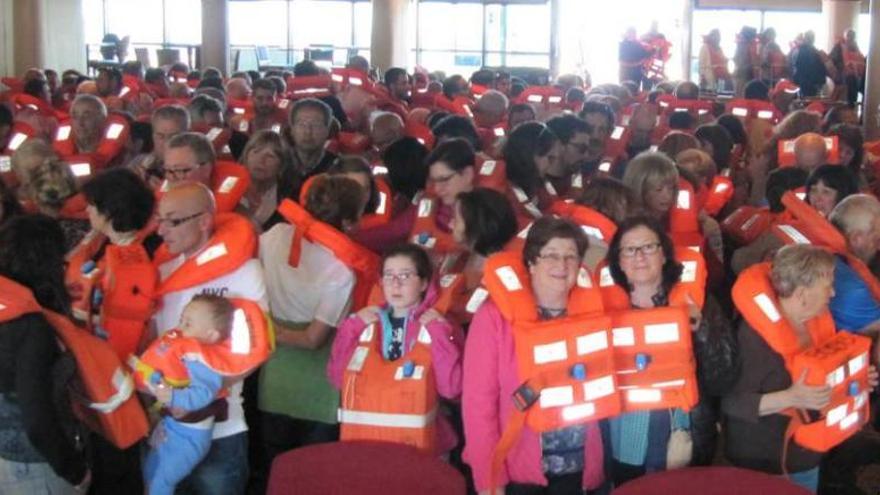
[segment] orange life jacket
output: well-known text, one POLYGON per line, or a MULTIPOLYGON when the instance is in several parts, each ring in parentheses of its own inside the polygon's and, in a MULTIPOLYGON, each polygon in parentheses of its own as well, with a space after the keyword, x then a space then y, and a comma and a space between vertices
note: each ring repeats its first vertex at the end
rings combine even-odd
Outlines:
POLYGON ((186 337, 177 329, 165 333, 151 344, 139 359, 132 355, 128 361, 130 366, 135 372, 135 382, 139 389, 146 390, 162 382, 177 388, 188 386, 190 380, 184 361, 198 361, 223 377, 235 379, 245 375, 258 367, 268 359, 274 349, 274 334, 271 322, 257 303, 249 300, 232 298, 230 300, 235 307, 229 336, 216 344, 204 344, 193 338, 186 337))
POLYGON ((435 137, 428 126, 411 118, 405 119, 404 133, 406 136, 411 137, 417 140, 430 151, 433 147, 435 142, 435 137))
POLYGON ((134 392, 134 385, 131 377, 114 351, 108 344, 75 325, 67 317, 40 307, 29 289, 7 278, 0 277, 0 321, 9 321, 30 313, 41 313, 54 328, 61 346, 73 354, 77 367, 77 378, 69 386, 72 409, 79 419, 91 429, 100 434, 119 448, 127 448, 146 436, 149 430, 147 418, 134 392))
POLYGON ((674 245, 691 248, 702 252, 704 241, 699 220, 700 207, 697 203, 697 197, 690 182, 680 177, 678 184, 678 188, 676 201, 669 213, 669 233, 674 245))
POLYGON ((217 156, 232 159, 231 151, 228 145, 232 135, 232 131, 228 128, 224 127, 210 127, 204 124, 198 124, 192 127, 192 131, 204 134, 210 142, 217 156))
POLYGON ((507 129, 505 124, 499 124, 493 127, 481 127, 477 128, 477 133, 480 138, 483 150, 488 153, 492 153, 494 151, 500 152, 500 146, 507 134, 507 129))
POLYGON ((329 96, 333 94, 332 87, 332 78, 328 75, 319 75, 315 76, 307 76, 289 77, 287 81, 287 87, 289 99, 293 101, 305 98, 319 98, 329 96))
POLYGON ((706 200, 703 204, 703 208, 709 215, 714 217, 719 214, 724 207, 733 197, 735 190, 732 180, 727 176, 721 174, 717 174, 708 188, 706 200))
POLYGON ((242 100, 227 98, 227 107, 233 116, 237 116, 249 120, 254 116, 253 102, 250 99, 242 100))
POLYGON ((618 226, 610 219, 593 208, 566 201, 555 201, 550 207, 549 212, 571 220, 581 227, 586 234, 600 240, 606 244, 610 244, 611 240, 615 234, 618 226))
POLYGON ((734 304, 748 323, 784 361, 793 383, 801 376, 804 370, 808 370, 805 383, 812 386, 827 385, 833 387, 830 404, 821 410, 821 418, 813 423, 803 419, 799 411, 789 410, 784 412, 793 418, 785 439, 786 444, 792 436, 799 445, 818 452, 826 452, 859 430, 868 420, 868 399, 869 387, 867 379, 871 342, 868 338, 844 332, 836 333, 832 316, 827 309, 806 324, 813 345, 802 351, 797 334, 780 310, 778 299, 770 280, 770 263, 765 262, 751 266, 741 273, 731 290, 734 304))
POLYGON ((713 102, 706 100, 695 100, 679 99, 671 95, 661 95, 657 100, 662 115, 668 123, 668 117, 673 113, 679 111, 684 111, 688 113, 698 120, 705 115, 711 114, 713 110, 713 102))
MULTIPOLYGON (((251 222, 243 216, 233 213, 216 213, 214 220, 214 232, 205 247, 197 254, 188 258, 180 267, 159 283, 156 293, 157 297, 166 294, 179 291, 202 284, 233 272, 246 262, 256 256, 258 239, 251 222)), ((155 253, 153 263, 157 268, 176 257, 168 251, 167 245, 163 243, 155 253)))
POLYGON ((433 252, 442 254, 460 250, 461 248, 455 240, 451 232, 446 232, 438 226, 436 216, 441 204, 438 198, 423 197, 419 201, 417 208, 417 215, 411 233, 411 242, 433 252))
MULTIPOLYGON (((796 139, 780 140, 777 145, 778 149, 778 163, 780 167, 796 166, 795 143, 796 139)), ((827 153, 827 163, 832 164, 840 164, 839 140, 838 136, 824 136, 827 153)))
POLYGON ((625 153, 631 137, 632 132, 630 128, 624 125, 616 125, 609 136, 605 143, 605 156, 615 162, 623 157, 625 153))
MULTIPOLYGON (((214 198, 217 213, 226 213, 234 211, 249 187, 251 181, 249 171, 243 166, 237 163, 229 161, 217 161, 214 165, 211 177, 211 188, 214 198)), ((159 191, 159 197, 169 189, 169 184, 167 180, 161 184, 159 191)))
POLYGON ((435 108, 456 115, 464 116, 473 119, 473 114, 472 109, 473 103, 469 98, 462 96, 457 96, 451 100, 442 93, 438 93, 434 98, 433 104, 435 108))
POLYGON ((775 125, 781 120, 782 115, 772 103, 768 101, 740 98, 742 99, 733 99, 726 104, 725 112, 733 115, 743 120, 747 127, 751 121, 755 119, 765 120, 775 125))
POLYGON ((79 174, 75 173, 78 177, 88 176, 106 167, 123 152, 130 136, 130 127, 126 119, 120 115, 111 114, 107 118, 102 138, 94 152, 84 155, 77 149, 72 126, 69 122, 64 122, 57 128, 53 144, 53 148, 63 159, 67 160, 75 156, 88 156, 89 170, 82 169, 79 174))
POLYGON ((773 213, 766 207, 758 207, 746 205, 737 209, 733 212, 721 222, 721 226, 723 233, 730 237, 736 244, 742 246, 750 244, 768 230, 778 215, 773 213))
POLYGON ((383 357, 381 347, 381 327, 375 323, 368 326, 361 334, 359 342, 344 372, 338 415, 340 426, 340 440, 345 441, 379 441, 407 444, 431 455, 436 451, 436 421, 438 398, 430 349, 431 338, 426 328, 421 327, 416 343, 406 354, 396 361, 388 361, 383 357))
POLYGON ((477 162, 475 166, 476 175, 474 181, 476 187, 485 187, 503 193, 507 192, 508 181, 506 175, 506 162, 503 160, 487 159, 477 154, 477 162))
POLYGON ((107 341, 122 361, 137 350, 147 322, 155 310, 155 290, 158 283, 158 274, 142 244, 136 241, 126 246, 109 244, 104 236, 93 232, 88 236, 69 254, 66 275, 66 284, 82 286, 82 297, 73 302, 73 314, 75 318, 85 323, 85 328, 107 341), (100 259, 95 259, 103 246, 104 252, 100 259))
POLYGON ((718 46, 706 44, 710 59, 710 65, 716 78, 729 78, 730 74, 728 68, 728 59, 724 54, 721 48, 718 46))
POLYGON ((530 86, 515 99, 515 103, 520 104, 528 104, 541 106, 544 111, 550 113, 561 112, 564 108, 564 103, 565 95, 561 89, 551 86, 530 86))
POLYGON ((68 117, 67 115, 57 111, 49 103, 44 100, 25 93, 20 93, 12 96, 10 100, 13 105, 16 112, 26 108, 36 111, 40 116, 45 117, 57 118, 59 119, 68 117))
POLYGON ((540 322, 538 308, 529 279, 528 271, 519 253, 501 252, 489 257, 485 264, 483 282, 490 296, 505 319, 511 324, 515 345, 518 375, 523 384, 515 393, 513 399, 517 409, 506 426, 493 455, 493 474, 499 472, 509 449, 517 440, 523 427, 527 426, 538 433, 614 416, 620 412, 612 344, 610 335, 611 319, 603 314, 602 300, 585 267, 580 267, 576 285, 570 293, 566 317, 540 322))
POLYGON ((18 178, 12 167, 11 160, 12 154, 28 139, 34 137, 38 133, 29 125, 20 121, 15 121, 12 126, 6 148, 0 155, 0 179, 11 189, 15 189, 19 184, 18 178))
POLYGON ((352 311, 356 311, 365 306, 368 300, 371 288, 377 281, 381 260, 376 254, 358 244, 346 235, 333 227, 317 220, 304 208, 297 203, 289 199, 284 199, 279 206, 278 211, 288 222, 295 226, 288 262, 292 267, 299 266, 303 239, 319 244, 332 252, 337 259, 351 269, 355 275, 355 284, 352 295, 352 311))

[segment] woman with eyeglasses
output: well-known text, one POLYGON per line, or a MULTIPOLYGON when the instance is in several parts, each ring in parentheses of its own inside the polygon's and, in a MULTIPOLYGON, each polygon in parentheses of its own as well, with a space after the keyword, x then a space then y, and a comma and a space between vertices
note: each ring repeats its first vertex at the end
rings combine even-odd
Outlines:
MULTIPOLYGON (((359 387, 357 379, 347 368, 359 346, 364 346, 386 362, 395 362, 405 365, 409 362, 424 366, 417 355, 416 347, 428 342, 430 367, 433 371, 433 382, 424 386, 446 399, 456 399, 461 393, 461 359, 464 337, 459 327, 448 322, 432 307, 438 296, 438 286, 432 280, 433 269, 427 253, 421 248, 412 244, 400 244, 386 251, 381 264, 380 285, 384 303, 378 306, 368 306, 349 316, 338 328, 327 367, 327 373, 331 383, 342 392, 342 409, 347 410, 351 407, 350 396, 375 391, 359 387)), ((435 427, 436 438, 426 441, 434 445, 434 453, 445 454, 458 443, 450 422, 442 415, 438 421, 429 421, 435 427)), ((350 436, 346 430, 345 415, 342 416, 342 438, 367 440, 372 438, 354 433, 350 436)), ((366 379, 381 380, 381 376, 367 376, 366 379)))
POLYGON ((540 218, 557 196, 556 192, 545 178, 548 171, 555 166, 555 162, 558 158, 559 139, 545 124, 537 122, 527 122, 516 127, 510 134, 502 150, 506 168, 506 176, 509 182, 507 194, 516 212, 519 228, 524 228, 535 219, 540 218))
POLYGON ((600 269, 600 284, 605 310, 618 311, 649 309, 668 306, 684 306, 690 315, 701 403, 689 414, 677 408, 625 413, 609 420, 613 478, 616 486, 647 473, 664 470, 676 461, 667 458, 667 448, 674 429, 689 431, 693 441, 692 464, 710 464, 715 450, 717 405, 709 404, 709 397, 718 397, 730 387, 737 374, 735 345, 729 323, 724 317, 717 303, 705 294, 705 268, 699 254, 684 248, 676 250, 670 238, 655 219, 645 216, 637 216, 622 222, 610 244, 606 261, 608 266, 600 269))
POLYGON ((512 398, 525 381, 518 369, 516 348, 525 342, 518 342, 516 322, 502 312, 505 306, 530 313, 521 315, 527 322, 539 324, 556 320, 562 325, 568 317, 581 315, 588 311, 602 313, 601 299, 594 290, 584 289, 581 261, 588 246, 586 234, 571 221, 547 216, 537 220, 530 228, 522 254, 508 252, 498 253, 487 260, 486 274, 490 273, 489 265, 502 260, 511 264, 490 271, 508 274, 502 280, 513 289, 524 287, 526 291, 516 290, 528 300, 518 305, 502 299, 506 294, 490 292, 491 297, 478 309, 470 326, 464 358, 463 418, 466 442, 463 458, 471 466, 476 489, 481 494, 526 494, 583 493, 584 489, 597 490, 604 482, 602 439, 596 422, 577 422, 552 431, 539 432, 525 426, 493 471, 493 455, 511 418, 517 414, 512 398))

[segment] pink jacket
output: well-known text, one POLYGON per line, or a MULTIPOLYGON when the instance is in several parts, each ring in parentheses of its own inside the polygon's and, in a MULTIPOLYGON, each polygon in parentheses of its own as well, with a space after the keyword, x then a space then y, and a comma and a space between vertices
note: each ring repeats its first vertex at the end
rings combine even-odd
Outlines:
MULTIPOLYGON (((463 418, 466 443, 463 458, 471 466, 477 491, 490 489, 491 463, 493 451, 514 409, 512 395, 523 381, 518 375, 513 332, 511 326, 503 317, 494 302, 487 300, 476 313, 471 323, 465 349, 464 363, 463 418)), ((547 482, 542 469, 542 452, 540 434, 525 426, 519 439, 510 450, 503 467, 496 477, 496 485, 501 486, 511 482, 534 484, 546 486, 547 482)), ((588 489, 598 488, 604 480, 602 439, 598 424, 589 422, 586 429, 584 460, 583 486, 588 489)))
MULTIPOLYGON (((460 327, 443 320, 434 320, 426 326, 432 342, 430 346, 434 369, 437 391, 440 396, 449 399, 457 399, 462 393, 462 365, 461 361, 464 336, 460 327)), ((357 314, 353 314, 340 324, 337 330, 327 368, 328 380, 339 390, 342 385, 344 370, 355 350, 362 332, 367 326, 357 314)), ((438 295, 436 285, 432 284, 424 300, 410 315, 405 338, 406 349, 411 349, 416 342, 421 326, 418 319, 433 303, 438 295)), ((446 453, 455 447, 458 439, 450 423, 442 414, 437 425, 438 433, 438 454, 446 453)))

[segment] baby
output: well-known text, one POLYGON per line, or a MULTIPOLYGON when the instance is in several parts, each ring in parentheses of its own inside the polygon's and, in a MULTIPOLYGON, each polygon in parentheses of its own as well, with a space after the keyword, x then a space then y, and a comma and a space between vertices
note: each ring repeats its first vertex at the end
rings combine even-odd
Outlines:
POLYGON ((167 333, 152 344, 142 356, 142 362, 162 375, 161 380, 153 372, 151 381, 159 381, 146 386, 163 406, 166 413, 152 435, 150 441, 151 449, 145 460, 144 473, 149 495, 173 494, 176 485, 187 476, 207 454, 211 443, 215 411, 209 407, 217 398, 222 389, 223 377, 200 360, 191 357, 193 351, 223 342, 230 336, 235 307, 227 298, 210 295, 196 295, 183 309, 179 329, 167 333))

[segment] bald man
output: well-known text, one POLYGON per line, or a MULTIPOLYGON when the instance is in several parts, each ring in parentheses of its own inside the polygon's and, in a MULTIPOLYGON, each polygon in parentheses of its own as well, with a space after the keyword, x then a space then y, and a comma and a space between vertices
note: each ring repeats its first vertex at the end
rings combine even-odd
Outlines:
POLYGON ((226 84, 225 88, 228 100, 247 100, 251 94, 251 89, 247 81, 242 78, 231 78, 226 84))
POLYGON ((488 90, 476 102, 473 109, 473 118, 485 152, 492 157, 496 158, 500 156, 500 151, 503 140, 507 132, 506 121, 509 105, 509 100, 504 94, 496 90, 488 90))
MULTIPOLYGON (((215 214, 213 194, 205 185, 193 182, 176 184, 162 196, 158 206, 158 232, 164 243, 157 252, 155 261, 159 267, 161 303, 153 321, 156 334, 160 335, 178 326, 183 307, 197 294, 209 294, 253 300, 268 312, 268 302, 262 268, 251 247, 256 240, 252 225, 247 219, 235 214, 215 214)), ((238 382, 229 387, 229 395, 216 406, 222 411, 224 400, 228 419, 214 422, 212 447, 206 457, 180 486, 189 492, 203 494, 229 494, 244 493, 248 471, 247 448, 247 430, 242 405, 242 383, 238 382)))
POLYGON ((796 139, 794 145, 794 150, 796 166, 810 172, 819 166, 827 163, 828 155, 825 139, 822 135, 815 133, 805 133, 796 139))

